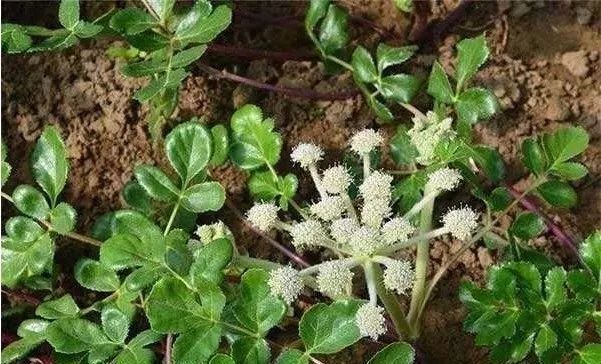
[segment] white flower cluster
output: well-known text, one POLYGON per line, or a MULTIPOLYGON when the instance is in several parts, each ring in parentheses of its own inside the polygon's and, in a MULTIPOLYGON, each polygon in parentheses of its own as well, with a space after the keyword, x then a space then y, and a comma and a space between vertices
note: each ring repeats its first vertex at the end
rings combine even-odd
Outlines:
POLYGON ((272 203, 258 203, 253 206, 247 213, 247 218, 250 224, 261 231, 267 231, 274 227, 278 219, 277 215, 279 208, 272 203))
POLYGON ((301 143, 296 146, 293 150, 291 154, 291 159, 295 162, 299 164, 303 168, 307 168, 315 164, 322 159, 324 153, 322 149, 314 144, 306 143, 301 143))
POLYGON ((449 191, 453 190, 458 187, 462 179, 462 177, 458 170, 445 167, 437 170, 429 174, 428 177, 427 185, 430 190, 441 191, 449 191))
POLYGON ((372 129, 364 129, 353 136, 350 141, 350 146, 351 150, 360 155, 364 155, 368 154, 377 147, 383 143, 383 137, 377 132, 372 129))
POLYGON ((409 135, 411 142, 417 149, 419 156, 416 158, 417 162, 423 165, 428 165, 432 162, 435 148, 442 139, 454 136, 454 132, 452 129, 452 119, 450 118, 441 119, 437 114, 431 111, 427 111, 426 118, 416 116, 413 118, 414 126, 406 133, 409 135))
POLYGON ((468 207, 462 207, 462 208, 451 210, 442 218, 443 226, 456 238, 464 241, 469 239, 478 226, 478 214, 468 207))
POLYGON ((387 264, 383 277, 383 282, 386 289, 390 291, 395 291, 399 294, 403 294, 411 287, 415 277, 415 273, 410 263, 405 261, 400 261, 394 260, 387 264))
POLYGON ((318 273, 316 279, 318 285, 319 291, 333 298, 343 295, 345 291, 345 289, 351 285, 354 273, 342 262, 335 260, 323 264, 318 273))
POLYGON ((371 303, 366 303, 359 308, 356 314, 356 324, 359 329, 361 335, 365 337, 370 337, 374 340, 378 340, 378 337, 386 333, 386 321, 384 315, 384 309, 381 307, 371 303))
POLYGON ((269 279, 267 283, 272 294, 281 298, 288 304, 292 303, 293 301, 297 299, 304 286, 302 280, 302 279, 297 270, 289 266, 285 266, 271 271, 269 279))

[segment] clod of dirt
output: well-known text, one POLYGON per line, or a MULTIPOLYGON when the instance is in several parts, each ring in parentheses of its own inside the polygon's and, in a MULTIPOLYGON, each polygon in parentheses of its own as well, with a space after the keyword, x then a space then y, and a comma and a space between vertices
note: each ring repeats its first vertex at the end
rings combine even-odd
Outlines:
POLYGON ((571 52, 567 52, 562 55, 561 60, 561 64, 572 74, 577 77, 583 77, 587 75, 589 71, 587 53, 586 51, 580 50, 582 51, 571 52))
POLYGON ((553 121, 563 121, 567 119, 570 115, 570 110, 568 106, 558 97, 553 97, 549 99, 544 115, 545 119, 553 121))
POLYGON ((590 23, 592 18, 592 14, 591 10, 588 9, 583 7, 577 7, 576 10, 576 18, 578 23, 582 25, 586 25, 590 23))

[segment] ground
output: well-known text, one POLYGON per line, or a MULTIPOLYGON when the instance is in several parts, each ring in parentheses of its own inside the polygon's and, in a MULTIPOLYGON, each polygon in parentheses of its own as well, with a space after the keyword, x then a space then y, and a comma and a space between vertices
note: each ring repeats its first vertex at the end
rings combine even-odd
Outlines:
MULTIPOLYGON (((501 101, 503 112, 490 121, 476 126, 478 141, 498 149, 506 162, 508 183, 520 189, 527 173, 519 161, 520 144, 524 138, 565 125, 580 125, 590 133, 591 143, 581 160, 589 169, 589 176, 575 184, 581 203, 572 210, 548 211, 553 220, 578 241, 601 225, 601 2, 530 1, 521 3, 498 2, 475 3, 442 37, 424 45, 409 67, 416 72, 423 74, 437 57, 446 68, 452 68, 454 46, 460 38, 485 32, 491 49, 491 59, 477 77, 476 83, 491 88, 501 101)), ((52 54, 2 57, 2 137, 8 145, 10 163, 15 170, 7 189, 30 180, 26 161, 33 144, 45 124, 55 124, 60 128, 69 149, 71 172, 64 198, 79 210, 78 231, 85 231, 99 215, 122 206, 119 193, 131 177, 134 165, 146 162, 164 163, 160 147, 153 147, 144 120, 148 110, 132 99, 132 94, 143 82, 124 78, 119 71, 120 63, 107 57, 104 50, 114 41, 83 42, 79 47, 52 54)), ((175 118, 181 121, 197 115, 209 123, 227 122, 235 107, 254 102, 275 119, 277 129, 283 133, 285 156, 297 142, 311 141, 327 149, 327 165, 340 157, 350 134, 361 128, 379 126, 359 95, 343 101, 311 101, 287 97, 208 77, 197 68, 183 86, 175 118)), ((487 363, 487 352, 474 346, 472 337, 460 329, 465 310, 457 299, 457 286, 462 279, 482 280, 488 267, 496 261, 497 255, 477 245, 452 267, 439 286, 427 308, 421 338, 416 344, 422 363, 487 363)), ((349 74, 328 75, 317 60, 276 62, 263 60, 247 61, 210 54, 202 60, 216 68, 225 67, 247 77, 281 86, 310 88, 322 92, 337 92, 354 89, 349 74)), ((233 27, 218 43, 243 47, 282 50, 312 49, 300 26, 233 27)), ((387 42, 394 44, 408 44, 410 18, 396 11, 388 0, 342 2, 356 18, 367 19, 395 36, 387 42)), ((265 241, 246 228, 228 209, 218 215, 234 230, 239 244, 255 256, 284 260, 273 252, 265 241)), ((225 185, 230 199, 243 211, 250 205, 243 173, 228 165, 214 172, 225 185)), ((430 269, 431 273, 460 247, 460 243, 448 239, 433 242, 430 269)), ((283 3, 270 8, 256 3, 241 3, 243 8, 270 13, 303 15, 303 3, 283 3)), ((573 260, 552 237, 546 235, 533 242, 534 246, 549 253, 560 262, 570 264, 573 260)), ((361 363, 381 345, 375 343, 356 346, 331 362, 361 363)), ((315 196, 306 175, 283 158, 278 169, 294 171, 301 178, 299 194, 309 200, 315 196)), ((351 22, 354 40, 372 45, 380 36, 360 22, 351 22)), ((457 6, 456 1, 446 0, 438 4, 430 17, 442 19, 457 6)), ((42 5, 3 4, 3 10, 16 12, 24 6, 35 9, 42 5)), ((394 133, 394 125, 381 126, 388 137, 394 133)), ((418 96, 417 105, 424 110, 428 105, 418 96)), ((202 222, 215 220, 214 216, 202 216, 202 222)), ((408 122, 402 113, 398 122, 408 122)))

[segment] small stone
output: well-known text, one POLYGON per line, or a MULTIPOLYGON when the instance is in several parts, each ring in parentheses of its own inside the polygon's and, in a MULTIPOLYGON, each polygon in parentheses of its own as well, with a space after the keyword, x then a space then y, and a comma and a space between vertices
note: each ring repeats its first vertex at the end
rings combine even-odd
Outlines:
POLYGON ((596 51, 591 51, 589 54, 589 60, 592 61, 597 61, 597 60, 599 56, 599 51, 598 51, 594 50, 596 51))
POLYGON ((585 77, 589 70, 587 55, 585 51, 577 51, 575 52, 568 52, 563 54, 561 58, 561 62, 568 71, 577 77, 585 77))
POLYGON ((581 25, 586 25, 590 23, 593 14, 592 14, 591 10, 588 9, 583 7, 578 7, 576 8, 576 12, 577 22, 581 25))
POLYGON ((501 98, 506 94, 506 90, 504 86, 500 84, 498 84, 493 87, 493 91, 496 97, 501 98))
POLYGON ((549 98, 548 107, 545 109, 544 118, 548 120, 555 121, 562 121, 566 119, 570 115, 570 111, 567 105, 560 99, 556 97, 549 98))

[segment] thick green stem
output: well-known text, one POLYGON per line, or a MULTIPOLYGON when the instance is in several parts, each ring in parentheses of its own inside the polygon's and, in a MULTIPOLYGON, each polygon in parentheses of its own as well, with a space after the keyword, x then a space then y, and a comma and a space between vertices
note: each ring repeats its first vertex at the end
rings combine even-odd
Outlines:
MULTIPOLYGON (((412 327, 412 334, 413 338, 417 337, 419 334, 417 319, 418 312, 425 295, 427 269, 429 260, 429 239, 425 239, 417 244, 417 252, 415 266, 415 280, 412 292, 410 307, 408 318, 409 322, 412 327)), ((420 234, 424 234, 430 231, 432 227, 432 217, 435 199, 433 198, 424 205, 421 211, 420 218, 420 234)), ((431 192, 426 185, 424 193, 427 197, 431 192)))
POLYGON ((400 340, 408 339, 411 335, 411 329, 398 300, 395 296, 384 287, 383 280, 383 275, 381 267, 377 264, 369 263, 372 264, 375 277, 377 294, 391 318, 400 340))

